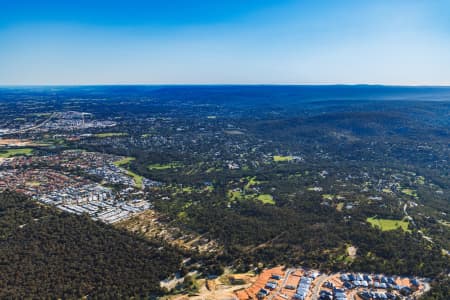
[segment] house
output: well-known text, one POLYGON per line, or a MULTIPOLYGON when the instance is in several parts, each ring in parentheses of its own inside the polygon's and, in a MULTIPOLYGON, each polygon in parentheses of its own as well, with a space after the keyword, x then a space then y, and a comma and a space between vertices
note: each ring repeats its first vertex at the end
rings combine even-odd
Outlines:
POLYGON ((260 289, 260 292, 259 290, 258 295, 261 295, 265 297, 265 295, 266 297, 269 293, 270 292, 264 289, 260 289))
POLYGON ((372 279, 370 275, 364 274, 366 275, 363 275, 364 280, 369 281, 373 280, 372 279))
POLYGON ((272 274, 271 279, 280 280, 282 277, 281 276, 276 274, 272 274))
POLYGON ((369 292, 365 291, 364 291, 360 293, 359 292, 359 296, 364 300, 369 300, 373 297, 372 296, 369 292))
POLYGON ((407 287, 403 287, 400 289, 400 293, 405 296, 407 296, 411 295, 412 292, 411 288, 407 287))
POLYGON ((333 300, 333 297, 331 293, 327 291, 323 290, 319 293, 320 297, 320 300, 333 300))
POLYGON ((356 287, 351 283, 349 281, 345 281, 347 282, 344 282, 343 286, 348 289, 352 289, 356 287))
POLYGON ((266 282, 265 288, 268 289, 273 290, 277 287, 277 283, 273 282, 268 282, 267 284, 266 282))
POLYGON ((410 280, 410 282, 413 286, 418 287, 419 287, 420 283, 417 279, 414 278, 410 280))

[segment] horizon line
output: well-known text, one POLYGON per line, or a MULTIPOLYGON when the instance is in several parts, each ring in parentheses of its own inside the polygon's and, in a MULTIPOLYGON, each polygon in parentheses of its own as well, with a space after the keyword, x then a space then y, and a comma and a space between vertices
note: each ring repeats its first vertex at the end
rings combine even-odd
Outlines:
POLYGON ((418 87, 441 88, 450 88, 450 84, 398 84, 372 83, 91 83, 82 83, 80 84, 0 84, 0 88, 11 88, 44 87, 97 87, 120 86, 152 86, 156 87, 161 86, 344 86, 355 87, 359 86, 386 87, 418 87))

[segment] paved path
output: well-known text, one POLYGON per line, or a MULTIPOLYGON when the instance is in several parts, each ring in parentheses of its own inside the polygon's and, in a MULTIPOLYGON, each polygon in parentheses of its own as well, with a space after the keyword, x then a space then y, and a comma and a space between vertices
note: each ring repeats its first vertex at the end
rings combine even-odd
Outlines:
POLYGON ((269 294, 268 300, 272 300, 274 297, 280 293, 282 288, 285 286, 288 279, 292 272, 294 272, 294 270, 292 269, 287 269, 286 274, 284 278, 282 283, 278 286, 276 290, 274 290, 274 292, 269 294))
POLYGON ((317 300, 319 295, 319 291, 323 284, 329 277, 328 275, 323 274, 319 276, 314 287, 312 291, 312 294, 311 299, 313 300, 317 300))

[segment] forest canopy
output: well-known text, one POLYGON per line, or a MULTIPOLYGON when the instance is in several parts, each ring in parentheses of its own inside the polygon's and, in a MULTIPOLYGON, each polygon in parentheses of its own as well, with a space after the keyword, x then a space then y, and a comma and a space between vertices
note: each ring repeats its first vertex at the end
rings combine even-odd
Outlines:
POLYGON ((85 296, 96 298, 118 298, 135 296, 146 298, 162 294, 158 282, 178 270, 182 257, 173 249, 168 246, 145 240, 139 237, 105 224, 93 221, 88 217, 56 212, 56 210, 41 206, 24 197, 14 193, 6 192, 0 195, 0 283, 1 281, 0 298, 22 298, 32 297, 44 299, 50 295, 56 298, 79 298, 85 296))

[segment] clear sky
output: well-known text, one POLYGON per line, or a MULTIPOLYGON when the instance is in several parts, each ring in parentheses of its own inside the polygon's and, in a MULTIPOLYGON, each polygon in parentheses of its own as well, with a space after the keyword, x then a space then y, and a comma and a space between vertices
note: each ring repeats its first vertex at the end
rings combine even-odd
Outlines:
POLYGON ((450 0, 222 0, 166 0, 128 1, 100 0, 53 0, 0 0, 0 85, 25 84, 184 84, 261 84, 362 83, 433 85, 450 84, 450 0))

